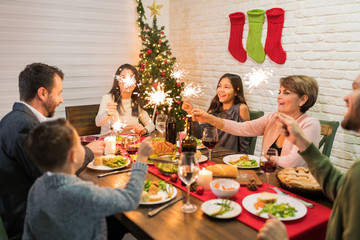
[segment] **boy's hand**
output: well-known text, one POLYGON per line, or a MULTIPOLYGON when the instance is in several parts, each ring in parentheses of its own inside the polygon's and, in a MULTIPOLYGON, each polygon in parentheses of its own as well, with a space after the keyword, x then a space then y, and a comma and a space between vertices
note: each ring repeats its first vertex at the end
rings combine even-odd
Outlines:
POLYGON ((148 137, 144 139, 140 145, 138 152, 137 161, 140 162, 146 163, 148 159, 148 157, 153 153, 152 138, 150 137, 148 137))
POLYGON ((98 157, 102 155, 104 151, 105 146, 105 142, 101 140, 97 140, 99 141, 94 141, 86 145, 93 153, 94 155, 94 157, 98 157))
POLYGON ((274 216, 268 213, 269 217, 269 218, 264 225, 259 231, 257 235, 257 239, 266 240, 287 240, 289 239, 287 233, 285 225, 279 220, 274 216))

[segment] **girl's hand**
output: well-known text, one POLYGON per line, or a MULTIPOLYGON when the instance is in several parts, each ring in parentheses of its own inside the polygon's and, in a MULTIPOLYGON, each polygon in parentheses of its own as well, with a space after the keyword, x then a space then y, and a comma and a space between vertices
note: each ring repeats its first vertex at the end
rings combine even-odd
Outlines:
POLYGON ((188 114, 192 114, 193 108, 192 103, 186 100, 184 102, 183 100, 182 109, 188 113, 188 114))
POLYGON ((144 135, 146 132, 146 130, 142 124, 137 124, 137 126, 136 124, 132 130, 137 134, 140 135, 144 135))
POLYGON ((203 122, 209 123, 210 119, 210 114, 209 114, 205 111, 198 109, 194 109, 193 112, 193 119, 194 121, 203 122))
POLYGON ((113 116, 115 114, 117 106, 117 103, 110 103, 108 104, 107 104, 106 108, 106 112, 108 116, 113 116))

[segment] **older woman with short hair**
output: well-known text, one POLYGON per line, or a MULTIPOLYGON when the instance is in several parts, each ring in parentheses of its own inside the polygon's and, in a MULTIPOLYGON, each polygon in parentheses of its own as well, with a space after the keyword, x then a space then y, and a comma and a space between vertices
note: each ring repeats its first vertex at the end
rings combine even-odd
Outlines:
MULTIPOLYGON (((202 110, 196 109, 193 112, 195 121, 206 122, 224 131, 234 135, 251 137, 256 136, 263 136, 262 148, 265 149, 272 147, 277 149, 279 154, 278 161, 279 166, 286 168, 291 167, 306 166, 305 162, 298 153, 298 148, 293 144, 280 135, 281 126, 276 118, 276 113, 271 113, 257 119, 240 123, 215 117, 202 110)), ((277 97, 278 107, 278 112, 286 114, 290 116, 297 121, 299 125, 307 137, 318 146, 320 139, 321 126, 319 120, 306 114, 306 111, 314 105, 317 99, 318 91, 318 84, 314 78, 302 75, 295 75, 286 77, 280 79, 280 86, 279 93, 277 97)))

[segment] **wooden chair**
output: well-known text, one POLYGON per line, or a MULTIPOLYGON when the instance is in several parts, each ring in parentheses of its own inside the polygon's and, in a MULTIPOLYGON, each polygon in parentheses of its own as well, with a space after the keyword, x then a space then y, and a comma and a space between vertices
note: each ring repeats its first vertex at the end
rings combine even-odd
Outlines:
POLYGON ((336 131, 339 125, 339 122, 335 121, 330 121, 320 120, 321 128, 321 135, 323 136, 319 144, 319 150, 322 146, 323 148, 322 153, 327 156, 330 157, 330 155, 333 143, 335 137, 336 131))
POLYGON ((8 238, 7 234, 5 230, 5 228, 3 224, 3 222, 0 216, 0 239, 3 240, 8 240, 8 238))
MULTIPOLYGON (((250 155, 254 155, 255 148, 256 146, 257 136, 253 137, 250 138, 249 149, 249 153, 250 155)), ((253 120, 261 117, 264 116, 264 112, 262 111, 254 111, 250 110, 250 120, 253 120)))
POLYGON ((100 104, 96 104, 94 105, 70 106, 65 107, 66 117, 66 118, 74 127, 78 132, 79 136, 81 136, 99 134, 101 128, 96 126, 95 123, 95 118, 98 112, 100 104))

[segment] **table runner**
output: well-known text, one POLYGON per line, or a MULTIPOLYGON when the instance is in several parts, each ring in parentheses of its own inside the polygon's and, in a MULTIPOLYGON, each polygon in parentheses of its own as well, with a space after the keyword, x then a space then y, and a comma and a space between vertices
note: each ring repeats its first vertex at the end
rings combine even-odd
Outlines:
MULTIPOLYGON (((282 222, 285 224, 290 239, 295 240, 308 239, 306 240, 315 239, 325 239, 327 223, 331 213, 331 209, 307 199, 306 200, 314 204, 314 208, 307 208, 307 214, 303 218, 296 220, 282 222)), ((264 224, 267 220, 254 215, 246 210, 242 204, 242 199, 248 195, 265 191, 264 183, 263 186, 259 187, 257 191, 250 191, 245 187, 241 186, 237 194, 231 199, 241 205, 242 211, 240 215, 235 219, 257 230, 258 231, 264 224)), ((199 195, 193 192, 189 193, 193 196, 203 201, 217 198, 212 192, 211 190, 206 190, 203 195, 199 195)), ((169 177, 162 175, 160 171, 154 166, 149 166, 148 171, 157 176, 165 180, 169 180, 169 177)), ((179 178, 177 182, 172 184, 186 192, 186 187, 182 185, 179 178)), ((304 199, 306 199, 302 197, 282 189, 282 191, 294 196, 304 199)), ((216 164, 211 162, 206 161, 209 164, 216 164)), ((203 164, 200 164, 201 169, 203 164)))

